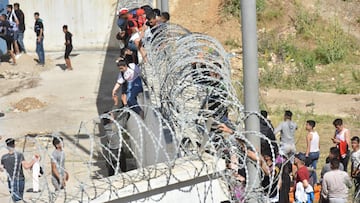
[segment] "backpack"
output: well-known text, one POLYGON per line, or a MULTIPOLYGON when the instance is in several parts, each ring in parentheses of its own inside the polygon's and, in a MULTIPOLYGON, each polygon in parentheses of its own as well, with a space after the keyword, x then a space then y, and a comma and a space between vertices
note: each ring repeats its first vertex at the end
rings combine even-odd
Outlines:
POLYGON ((129 9, 128 13, 132 14, 133 17, 136 17, 136 13, 138 8, 134 8, 130 10, 129 9))
POLYGON ((14 32, 18 31, 18 26, 17 28, 16 22, 12 21, 9 21, 10 25, 10 28, 9 28, 11 32, 14 32))
POLYGON ((14 12, 13 10, 8 17, 8 20, 10 24, 10 31, 14 32, 18 31, 18 27, 16 23, 16 19, 17 21, 18 19, 15 13, 14 12))

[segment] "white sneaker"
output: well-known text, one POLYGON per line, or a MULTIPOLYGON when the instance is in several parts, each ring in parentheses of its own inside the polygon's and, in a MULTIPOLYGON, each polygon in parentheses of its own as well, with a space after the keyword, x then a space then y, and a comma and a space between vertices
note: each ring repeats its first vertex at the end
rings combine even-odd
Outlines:
POLYGON ((16 57, 14 58, 19 59, 21 55, 21 54, 18 54, 14 56, 16 57))

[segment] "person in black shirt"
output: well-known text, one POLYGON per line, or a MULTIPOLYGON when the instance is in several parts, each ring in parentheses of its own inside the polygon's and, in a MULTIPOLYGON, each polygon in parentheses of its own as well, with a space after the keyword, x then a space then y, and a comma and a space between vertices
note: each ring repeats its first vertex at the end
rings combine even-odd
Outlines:
POLYGON ((72 35, 68 30, 68 26, 66 25, 63 26, 63 31, 65 34, 65 43, 64 43, 66 47, 65 48, 65 54, 64 56, 66 64, 67 70, 73 70, 70 59, 69 57, 71 52, 73 48, 72 43, 72 35))
POLYGON ((39 18, 39 13, 37 12, 35 12, 34 15, 35 20, 34 31, 35 32, 37 37, 36 44, 36 51, 38 55, 38 65, 40 65, 44 66, 45 62, 45 57, 43 44, 44 32, 44 28, 43 24, 42 19, 39 18))
POLYGON ((12 65, 16 65, 16 60, 13 50, 12 52, 13 36, 13 32, 12 32, 10 24, 7 18, 6 14, 2 14, 1 16, 0 14, 0 37, 6 41, 7 47, 7 51, 10 56, 11 56, 12 60, 12 65))
POLYGON ((14 3, 14 8, 15 14, 17 17, 19 22, 18 29, 18 37, 17 41, 19 45, 20 50, 24 53, 26 53, 26 50, 23 41, 25 29, 25 16, 23 12, 20 8, 20 7, 19 3, 14 3))

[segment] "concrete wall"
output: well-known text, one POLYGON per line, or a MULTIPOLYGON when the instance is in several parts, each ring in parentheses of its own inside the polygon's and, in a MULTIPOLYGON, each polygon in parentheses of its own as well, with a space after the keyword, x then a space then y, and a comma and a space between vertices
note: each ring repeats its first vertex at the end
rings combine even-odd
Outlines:
POLYGON ((27 51, 35 51, 35 34, 33 30, 34 26, 34 12, 39 12, 44 24, 44 31, 45 37, 44 41, 45 51, 57 51, 64 50, 64 34, 62 31, 62 25, 67 24, 71 33, 73 34, 73 40, 74 50, 94 49, 101 50, 105 50, 109 46, 112 48, 118 48, 119 46, 115 36, 118 30, 115 19, 118 0, 33 0, 10 0, 11 5, 16 2, 20 3, 20 7, 25 14, 25 20, 26 28, 24 41, 27 51))

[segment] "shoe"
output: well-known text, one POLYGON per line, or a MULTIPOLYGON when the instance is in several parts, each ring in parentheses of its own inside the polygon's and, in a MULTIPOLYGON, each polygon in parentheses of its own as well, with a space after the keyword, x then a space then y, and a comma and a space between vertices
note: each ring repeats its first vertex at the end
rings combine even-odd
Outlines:
POLYGON ((5 114, 0 112, 0 118, 5 116, 5 114))
POLYGON ((21 57, 21 53, 14 56, 16 57, 14 58, 19 59, 21 57))

